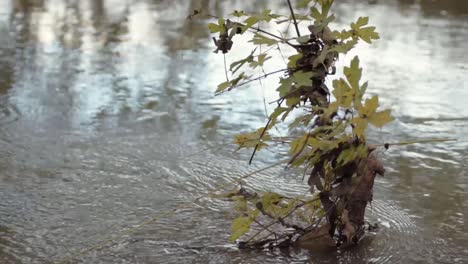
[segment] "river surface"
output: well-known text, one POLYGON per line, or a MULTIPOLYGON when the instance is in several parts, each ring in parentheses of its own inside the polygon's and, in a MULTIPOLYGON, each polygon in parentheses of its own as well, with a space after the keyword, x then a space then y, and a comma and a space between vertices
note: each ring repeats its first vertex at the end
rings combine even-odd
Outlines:
MULTIPOLYGON (((379 224, 381 230, 367 238, 357 247, 327 254, 308 252, 242 252, 228 242, 231 221, 234 216, 227 202, 214 199, 205 199, 173 214, 163 214, 226 182, 275 162, 279 157, 272 152, 261 153, 251 166, 246 165, 250 152, 234 152, 234 146, 229 143, 235 133, 261 127, 266 121, 264 101, 275 100, 276 77, 221 96, 214 97, 215 86, 224 79, 223 55, 216 55, 204 21, 185 21, 191 10, 202 8, 216 14, 225 14, 234 9, 256 11, 268 8, 288 13, 283 1, 235 1, 183 0, 176 1, 74 0, 0 0, 0 263, 53 263, 81 253, 71 263, 468 263, 468 166, 468 3, 459 0, 443 1, 338 1, 334 11, 339 19, 334 25, 339 29, 360 16, 370 15, 382 38, 373 46, 360 44, 357 49, 364 67, 364 79, 370 80, 369 94, 379 94, 383 106, 392 108, 397 121, 380 130, 372 130, 369 134, 371 141, 377 143, 436 138, 457 138, 456 142, 421 144, 391 148, 380 155, 388 169, 386 175, 377 179, 373 203, 367 214, 368 219, 379 224), (121 236, 94 250, 82 251, 116 235, 121 236), (128 232, 145 221, 151 222, 128 232)), ((300 194, 307 188, 298 173, 284 171, 281 167, 262 172, 246 181, 249 187, 261 190, 278 189, 287 194, 300 194)), ((227 60, 232 61, 251 47, 238 40, 227 60)), ((272 60, 272 68, 284 66, 284 61, 272 60)), ((346 64, 354 54, 341 57, 346 64)))

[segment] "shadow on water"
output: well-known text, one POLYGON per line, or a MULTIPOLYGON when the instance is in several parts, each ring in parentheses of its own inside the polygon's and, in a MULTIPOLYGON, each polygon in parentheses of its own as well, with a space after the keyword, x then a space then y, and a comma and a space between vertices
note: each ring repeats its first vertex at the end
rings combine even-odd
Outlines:
MULTIPOLYGON (((233 133, 259 127, 266 121, 263 98, 274 100, 276 80, 240 89, 230 96, 213 97, 213 89, 224 77, 223 58, 212 53, 213 46, 203 20, 185 21, 186 16, 194 9, 205 8, 218 15, 234 9, 259 10, 265 8, 285 10, 283 3, 267 1, 212 1, 208 0, 178 1, 153 1, 95 0, 73 1, 47 0, 38 1, 0 0, 0 170, 0 263, 47 263, 85 248, 191 199, 229 180, 273 162, 276 155, 269 153, 262 154, 253 166, 247 167, 248 152, 233 153, 230 145, 217 145, 231 139, 233 133), (207 147, 213 147, 200 154, 184 158, 207 147)), ((468 155, 468 112, 466 108, 467 58, 465 46, 468 41, 467 6, 463 1, 342 1, 337 5, 338 27, 362 15, 369 15, 381 33, 382 40, 372 47, 358 46, 365 68, 365 78, 371 80, 370 93, 380 93, 383 104, 394 109, 397 120, 387 128, 369 133, 375 142, 441 137, 458 138, 456 143, 411 146, 391 149, 383 154, 389 173, 377 181, 374 202, 366 217, 380 224, 382 230, 368 236, 359 247, 323 255, 311 252, 241 252, 227 242, 232 215, 229 204, 222 201, 206 199, 200 207, 195 207, 161 219, 100 249, 78 258, 79 263, 429 263, 462 263, 468 257, 465 221, 467 213, 467 169, 464 158, 468 155)), ((306 191, 300 177, 278 167, 247 180, 248 185, 261 190, 278 188, 291 195, 306 191)), ((250 47, 236 42, 232 56, 240 55, 250 47)), ((274 62, 275 66, 285 64, 281 59, 274 62)))

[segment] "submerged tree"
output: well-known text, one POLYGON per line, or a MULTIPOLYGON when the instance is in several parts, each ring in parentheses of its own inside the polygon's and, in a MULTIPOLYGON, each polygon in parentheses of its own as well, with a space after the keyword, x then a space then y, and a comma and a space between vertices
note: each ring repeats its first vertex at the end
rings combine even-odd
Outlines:
POLYGON ((374 153, 376 148, 367 143, 366 132, 369 125, 379 128, 393 120, 389 110, 380 111, 378 96, 364 98, 368 83, 361 83, 362 70, 357 56, 343 70, 345 77, 333 80, 333 90, 326 86, 325 79, 336 72, 335 63, 341 54, 347 54, 360 40, 369 43, 380 38, 374 27, 368 25, 369 18, 361 17, 348 28, 340 31, 332 30, 331 24, 335 18, 330 11, 334 0, 298 0, 296 8, 301 11, 296 13, 288 0, 290 15, 272 13, 269 9, 257 14, 248 14, 242 11, 234 11, 229 19, 216 17, 217 22, 208 25, 210 31, 219 35, 214 40, 217 52, 228 53, 234 45, 233 40, 237 34, 253 33, 250 41, 254 46, 281 47, 293 49, 294 54, 288 58, 287 68, 278 70, 253 78, 248 71, 262 66, 271 58, 270 49, 258 49, 254 47, 250 55, 231 64, 229 68, 231 79, 226 72, 226 80, 217 87, 216 94, 227 92, 245 84, 275 74, 283 74, 276 89, 279 94, 276 109, 272 112, 266 125, 250 133, 235 135, 235 143, 241 148, 253 148, 252 160, 257 150, 279 143, 289 143, 287 166, 291 168, 303 168, 309 177, 310 194, 293 197, 287 197, 274 192, 256 193, 241 186, 240 190, 230 195, 239 214, 232 224, 231 241, 238 241, 239 246, 252 248, 297 245, 308 246, 325 243, 333 246, 358 242, 365 229, 364 220, 365 208, 372 199, 372 192, 375 175, 384 175, 384 167, 374 153), (275 35, 261 28, 264 23, 292 23, 297 36, 291 37, 275 35), (290 132, 288 137, 275 137, 270 130, 280 123, 288 124, 290 132), (299 23, 309 23, 307 34, 301 35, 299 23), (293 132, 301 128, 302 133, 293 132))

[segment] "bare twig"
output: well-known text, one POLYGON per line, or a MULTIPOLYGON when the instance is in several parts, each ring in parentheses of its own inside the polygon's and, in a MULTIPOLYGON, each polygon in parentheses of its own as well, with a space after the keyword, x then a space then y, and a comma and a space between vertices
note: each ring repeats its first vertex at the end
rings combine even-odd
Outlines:
MULTIPOLYGON (((301 204, 298 204, 293 208, 284 216, 277 219, 272 218, 274 219, 274 220, 265 226, 264 225, 262 230, 260 230, 250 237, 245 243, 249 243, 250 242, 256 237, 262 233, 263 231, 272 226, 279 223, 279 224, 283 224, 280 222, 283 221, 293 213, 300 208, 310 203, 317 201, 320 198, 314 198, 314 199, 300 203, 301 204)), ((296 229, 296 232, 303 232, 303 230, 302 228, 298 229, 300 230, 296 229)))
MULTIPOLYGON (((260 32, 264 34, 268 35, 279 40, 284 43, 294 48, 296 48, 297 47, 289 42, 288 41, 288 40, 282 37, 271 33, 267 31, 263 30, 258 27, 256 28, 249 28, 250 32, 254 33, 256 32, 260 32)), ((206 14, 207 17, 218 19, 220 17, 214 15, 206 14)), ((238 22, 234 22, 240 26, 246 26, 243 24, 238 22)))
MULTIPOLYGON (((271 116, 263 129, 261 134, 259 138, 260 141, 262 137, 263 137, 266 131, 272 120, 271 116)), ((251 156, 249 160, 249 165, 251 164, 256 152, 259 145, 259 143, 257 143, 251 156)), ((278 106, 279 108, 284 100, 280 100, 278 103, 278 106)))
POLYGON ((222 94, 231 90, 255 81, 266 78, 267 77, 270 75, 276 74, 278 73, 285 72, 289 69, 282 69, 267 73, 263 75, 250 80, 248 80, 237 85, 229 88, 230 89, 225 90, 215 94, 215 96, 221 95, 222 94))
POLYGON ((290 0, 287 0, 288 5, 291 13, 291 15, 293 19, 297 35, 299 37, 301 36, 299 30, 297 21, 295 17, 295 16, 290 0))
POLYGON ((225 72, 226 82, 229 82, 227 67, 226 62, 226 54, 223 54, 224 64, 224 68, 225 72))
POLYGON ((430 139, 418 140, 399 142, 389 143, 373 145, 376 147, 387 146, 401 146, 415 144, 421 143, 419 144, 432 143, 437 143, 444 142, 457 141, 457 139, 445 138, 447 139, 430 139))

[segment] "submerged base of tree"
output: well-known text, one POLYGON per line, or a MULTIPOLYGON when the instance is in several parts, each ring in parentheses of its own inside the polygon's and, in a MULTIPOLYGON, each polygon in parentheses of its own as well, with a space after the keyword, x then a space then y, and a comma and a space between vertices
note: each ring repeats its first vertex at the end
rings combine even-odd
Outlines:
MULTIPOLYGON (((257 224, 263 228, 262 232, 267 232, 271 233, 262 239, 254 239, 252 238, 247 241, 238 241, 238 245, 240 249, 266 249, 296 247, 315 250, 320 250, 352 245, 357 244, 364 235, 366 231, 373 231, 377 229, 377 225, 373 225, 369 223, 365 224, 365 211, 368 204, 373 198, 373 187, 375 178, 377 174, 384 176, 384 169, 382 164, 372 152, 375 148, 371 146, 369 157, 362 159, 357 163, 350 165, 345 175, 353 175, 357 173, 353 183, 353 177, 343 177, 340 181, 340 187, 333 190, 333 193, 322 191, 313 191, 317 188, 321 188, 314 178, 321 175, 311 175, 309 179, 309 184, 311 188, 312 194, 318 194, 318 199, 326 212, 312 224, 303 228, 297 224, 288 224, 291 214, 285 217, 275 219, 278 221, 266 226, 257 221, 257 224), (281 231, 273 231, 271 227, 275 224, 282 226, 281 231)), ((249 200, 259 195, 250 193, 242 188, 236 195, 240 195, 249 200)), ((274 219, 271 214, 265 211, 263 202, 257 202, 256 207, 262 214, 274 219)), ((291 212, 299 209, 308 203, 303 203, 295 206, 291 212)))

